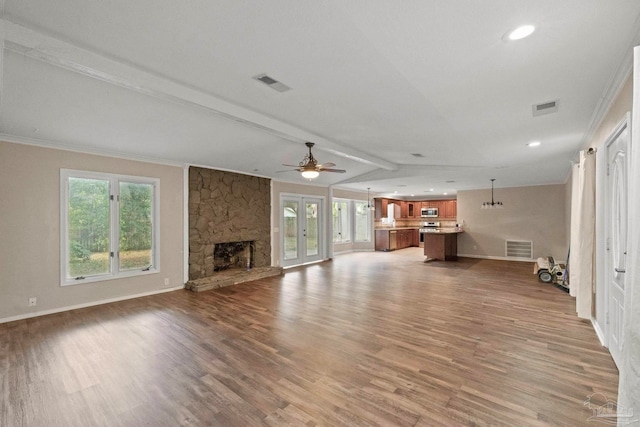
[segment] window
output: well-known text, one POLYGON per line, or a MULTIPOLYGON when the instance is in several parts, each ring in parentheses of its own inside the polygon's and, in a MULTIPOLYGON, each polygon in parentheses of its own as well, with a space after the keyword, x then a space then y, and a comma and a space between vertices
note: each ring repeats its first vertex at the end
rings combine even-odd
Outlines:
POLYGON ((333 243, 363 242, 367 242, 371 240, 371 231, 370 210, 366 201, 345 200, 335 199, 333 203, 333 243))
POLYGON ((157 223, 159 179, 126 176, 68 170, 61 170, 61 199, 62 285, 68 285, 124 277, 158 271, 157 223))
POLYGON ((366 242, 370 241, 371 237, 370 214, 370 206, 368 202, 358 201, 354 201, 355 209, 355 218, 354 225, 355 223, 354 241, 359 242, 366 242))
POLYGON ((333 243, 343 243, 351 241, 350 230, 349 202, 345 200, 333 201, 333 243))

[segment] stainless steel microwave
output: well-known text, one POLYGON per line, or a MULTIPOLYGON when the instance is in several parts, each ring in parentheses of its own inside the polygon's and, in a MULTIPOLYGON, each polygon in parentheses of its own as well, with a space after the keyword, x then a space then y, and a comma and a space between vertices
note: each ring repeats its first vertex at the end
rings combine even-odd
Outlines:
POLYGON ((430 208, 421 208, 421 217, 425 218, 430 217, 438 217, 438 208, 432 207, 430 208))

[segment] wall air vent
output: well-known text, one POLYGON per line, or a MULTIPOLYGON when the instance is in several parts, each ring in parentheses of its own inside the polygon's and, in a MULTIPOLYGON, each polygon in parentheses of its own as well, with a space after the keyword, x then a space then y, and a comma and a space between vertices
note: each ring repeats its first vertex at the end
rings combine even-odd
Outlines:
POLYGON ((285 92, 291 89, 291 88, 271 77, 266 74, 260 74, 262 75, 254 76, 253 78, 265 84, 271 88, 279 92, 285 92))
POLYGON ((533 241, 527 241, 505 240, 505 253, 506 257, 513 258, 518 258, 527 260, 531 260, 533 257, 533 241))
POLYGON ((555 101, 550 101, 538 104, 534 104, 532 107, 533 117, 557 112, 558 108, 559 100, 553 100, 555 101))

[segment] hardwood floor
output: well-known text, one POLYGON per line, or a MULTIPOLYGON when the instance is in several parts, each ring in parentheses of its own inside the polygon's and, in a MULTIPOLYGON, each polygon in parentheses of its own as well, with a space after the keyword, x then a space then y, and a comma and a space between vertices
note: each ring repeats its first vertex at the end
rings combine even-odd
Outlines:
POLYGON ((286 271, 286 275, 202 293, 180 291, 14 322, 0 325, 0 426, 190 426, 313 425, 484 426, 590 425, 591 411, 582 403, 596 391, 616 400, 618 372, 607 350, 601 347, 590 324, 575 317, 575 302, 568 294, 537 280, 529 263, 463 259, 453 263, 423 263, 422 248, 412 248, 390 253, 358 253, 338 256, 334 261, 286 271))

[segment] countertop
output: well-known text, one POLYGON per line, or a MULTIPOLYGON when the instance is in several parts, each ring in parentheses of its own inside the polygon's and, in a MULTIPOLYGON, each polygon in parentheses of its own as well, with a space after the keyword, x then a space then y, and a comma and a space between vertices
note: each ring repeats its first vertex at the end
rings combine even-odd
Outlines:
POLYGON ((419 227, 377 227, 376 226, 375 231, 383 230, 390 231, 409 230, 418 230, 421 228, 419 227))
MULTIPOLYGON (((465 231, 459 228, 453 227, 442 227, 430 232, 424 233, 425 234, 448 234, 461 233, 465 231)), ((412 230, 418 230, 425 227, 377 227, 373 230, 378 231, 380 230, 385 231, 389 231, 412 230)))
POLYGON ((428 232, 423 234, 452 234, 463 233, 464 231, 463 229, 455 228, 456 227, 453 227, 449 228, 441 228, 434 231, 428 232))

